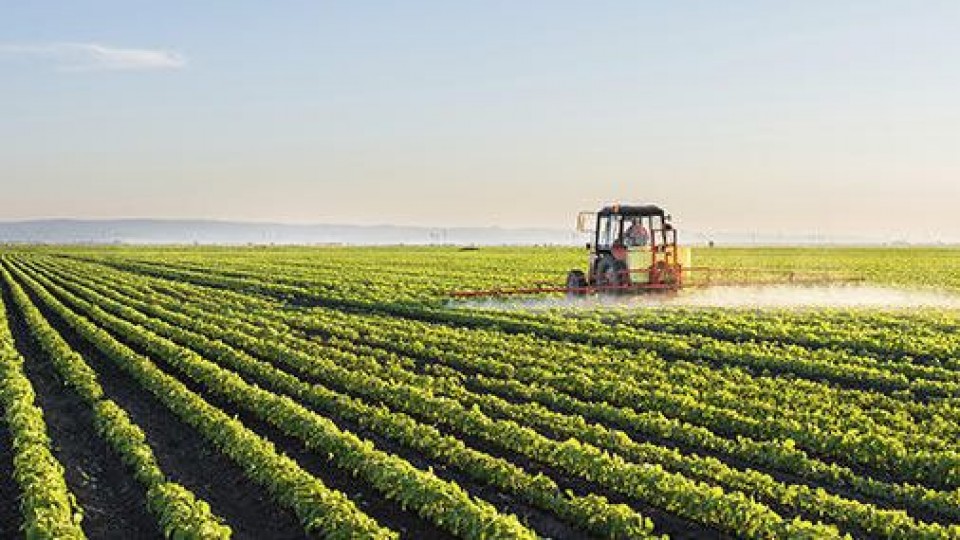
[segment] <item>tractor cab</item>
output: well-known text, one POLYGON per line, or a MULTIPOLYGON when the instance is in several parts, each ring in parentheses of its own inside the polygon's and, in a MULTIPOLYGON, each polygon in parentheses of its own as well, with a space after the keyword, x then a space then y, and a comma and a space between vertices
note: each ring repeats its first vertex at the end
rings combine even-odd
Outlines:
POLYGON ((581 212, 578 217, 578 231, 592 234, 592 242, 588 243, 589 260, 587 273, 575 269, 568 274, 567 287, 573 289, 625 290, 629 289, 672 290, 679 289, 682 283, 682 268, 689 265, 689 252, 677 246, 677 233, 670 223, 670 217, 659 207, 652 205, 615 205, 603 207, 599 212, 581 212))

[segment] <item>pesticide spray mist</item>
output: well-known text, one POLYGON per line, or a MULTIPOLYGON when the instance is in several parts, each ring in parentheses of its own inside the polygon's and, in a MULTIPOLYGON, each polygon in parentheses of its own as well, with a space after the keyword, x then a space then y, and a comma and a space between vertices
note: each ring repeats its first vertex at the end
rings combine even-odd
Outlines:
POLYGON ((564 308, 577 309, 590 309, 608 307, 626 308, 691 307, 718 308, 787 309, 854 308, 893 310, 932 308, 960 310, 960 294, 945 291, 924 289, 920 290, 867 285, 800 286, 790 285, 766 285, 762 286, 718 286, 700 289, 684 290, 675 294, 652 294, 621 296, 602 296, 579 298, 537 298, 511 299, 497 298, 452 302, 452 306, 487 309, 519 309, 534 310, 564 308))

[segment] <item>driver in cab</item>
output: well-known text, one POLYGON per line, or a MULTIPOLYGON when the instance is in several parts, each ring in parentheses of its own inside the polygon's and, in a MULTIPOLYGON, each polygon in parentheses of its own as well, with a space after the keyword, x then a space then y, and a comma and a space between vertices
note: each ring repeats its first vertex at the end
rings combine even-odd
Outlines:
POLYGON ((631 224, 624 234, 624 244, 628 247, 638 247, 646 246, 649 241, 649 232, 642 223, 642 218, 637 217, 632 219, 631 224))

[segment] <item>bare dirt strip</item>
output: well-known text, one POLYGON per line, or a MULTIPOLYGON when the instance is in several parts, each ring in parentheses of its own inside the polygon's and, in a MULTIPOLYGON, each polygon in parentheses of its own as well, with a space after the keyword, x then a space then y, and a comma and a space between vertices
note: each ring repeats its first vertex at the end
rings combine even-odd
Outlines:
POLYGON ((41 407, 53 445, 53 454, 64 466, 66 483, 83 510, 82 530, 91 538, 145 539, 162 537, 156 521, 147 511, 145 490, 126 469, 121 460, 96 433, 91 411, 82 400, 62 383, 46 355, 33 340, 19 311, 13 308, 14 304, 5 282, 3 288, 4 303, 8 306, 8 317, 16 346, 25 360, 24 369, 36 392, 36 403, 41 407))
POLYGON ((264 489, 248 479, 240 467, 218 451, 190 426, 186 424, 129 376, 87 342, 81 338, 52 312, 48 310, 24 287, 48 321, 97 374, 106 397, 115 401, 144 432, 161 468, 172 481, 180 483, 210 504, 214 513, 223 518, 233 530, 234 538, 300 539, 307 537, 293 513, 278 506, 264 489))

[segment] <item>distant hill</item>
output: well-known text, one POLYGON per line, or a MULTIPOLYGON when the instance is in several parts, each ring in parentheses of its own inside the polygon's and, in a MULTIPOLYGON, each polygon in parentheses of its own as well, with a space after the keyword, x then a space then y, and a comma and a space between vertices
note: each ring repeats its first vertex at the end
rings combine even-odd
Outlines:
MULTIPOLYGON (((571 230, 539 228, 462 227, 418 227, 387 225, 355 225, 317 224, 303 225, 207 220, 126 219, 105 220, 44 219, 38 220, 0 222, 0 243, 34 243, 63 244, 80 243, 103 244, 211 244, 234 245, 257 244, 295 244, 308 245, 331 244, 363 245, 428 244, 484 245, 582 245, 587 238, 571 230)), ((828 237, 820 235, 791 235, 726 232, 707 233, 681 230, 681 242, 703 245, 712 239, 718 245, 777 245, 880 244, 876 240, 860 237, 828 237)))
POLYGON ((27 243, 94 243, 98 244, 119 243, 142 244, 224 244, 231 245, 254 244, 433 244, 441 243, 489 245, 534 244, 580 244, 580 237, 572 231, 546 229, 464 228, 438 228, 379 225, 366 226, 321 224, 301 225, 205 220, 164 220, 142 219, 98 220, 53 219, 9 222, 0 222, 0 242, 27 243))

